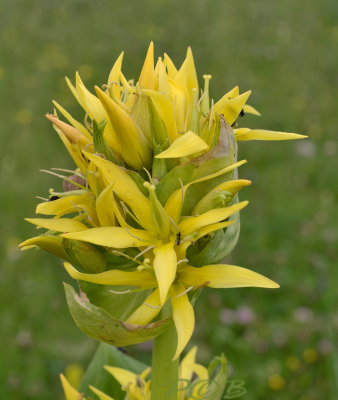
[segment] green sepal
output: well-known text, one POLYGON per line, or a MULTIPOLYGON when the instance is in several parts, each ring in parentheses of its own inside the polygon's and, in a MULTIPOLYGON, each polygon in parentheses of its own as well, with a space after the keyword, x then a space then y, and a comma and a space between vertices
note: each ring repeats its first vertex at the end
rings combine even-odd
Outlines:
POLYGON ((125 392, 122 391, 120 383, 107 371, 103 367, 107 365, 124 369, 131 371, 137 374, 139 374, 147 368, 148 366, 125 354, 121 350, 114 346, 109 345, 105 343, 100 343, 86 371, 80 386, 79 392, 84 393, 85 397, 92 398, 93 394, 89 387, 89 385, 93 386, 110 396, 116 400, 125 400, 125 392))
POLYGON ((84 292, 77 294, 72 286, 64 283, 67 301, 72 316, 76 324, 82 332, 93 339, 117 346, 124 346, 144 342, 153 339, 164 331, 170 322, 171 318, 144 325, 139 325, 129 324, 119 319, 113 317, 105 310, 92 304, 86 296, 84 292))
POLYGON ((212 191, 210 192, 200 200, 194 208, 193 213, 193 215, 199 215, 208 211, 212 209, 220 208, 224 207, 229 204, 232 199, 233 195, 231 192, 227 191, 223 191, 219 190, 220 191, 212 191))

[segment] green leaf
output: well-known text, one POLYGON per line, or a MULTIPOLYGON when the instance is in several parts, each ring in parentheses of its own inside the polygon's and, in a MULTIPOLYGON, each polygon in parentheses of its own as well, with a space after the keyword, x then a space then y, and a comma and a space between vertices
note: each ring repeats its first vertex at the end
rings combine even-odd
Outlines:
POLYGON ((81 384, 79 392, 85 394, 85 397, 93 397, 93 393, 89 388, 90 384, 117 400, 123 400, 125 397, 125 392, 122 391, 119 384, 112 375, 107 372, 103 367, 106 365, 122 368, 138 374, 147 368, 148 366, 125 354, 120 350, 114 346, 109 345, 104 343, 100 343, 94 356, 88 367, 81 384))
POLYGON ((90 302, 84 292, 77 294, 72 286, 64 283, 67 301, 72 316, 76 324, 83 333, 90 337, 103 342, 117 346, 124 346, 144 342, 152 339, 162 333, 169 323, 170 319, 158 321, 144 325, 139 325, 129 324, 121 320, 114 317, 102 308, 96 306, 90 302))

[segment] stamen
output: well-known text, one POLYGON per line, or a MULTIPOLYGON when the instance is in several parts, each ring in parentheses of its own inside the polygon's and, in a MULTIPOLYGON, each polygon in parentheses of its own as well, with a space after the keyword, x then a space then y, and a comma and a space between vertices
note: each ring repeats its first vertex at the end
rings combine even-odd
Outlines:
POLYGON ((191 286, 188 288, 183 292, 178 295, 177 294, 177 298, 178 298, 192 290, 194 287, 195 286, 191 286))
POLYGON ((190 111, 190 104, 189 102, 187 109, 185 121, 184 126, 184 132, 187 132, 188 123, 188 119, 190 111))
POLYGON ((40 200, 47 201, 50 200, 39 196, 35 196, 35 198, 39 199, 40 200))
POLYGON ((108 291, 114 294, 126 294, 131 292, 131 290, 119 291, 110 290, 108 291))
POLYGON ((115 250, 113 250, 110 252, 124 257, 129 260, 139 264, 142 266, 144 264, 138 260, 133 260, 135 259, 122 252, 115 250))
POLYGON ((177 262, 177 266, 178 265, 183 262, 189 262, 189 260, 185 258, 186 259, 182 259, 177 262))
POLYGON ((160 305, 156 306, 152 305, 148 303, 144 302, 144 306, 145 305, 151 308, 155 309, 159 309, 162 307, 160 305))
POLYGON ((56 172, 41 169, 39 171, 47 173, 60 178, 69 182, 74 185, 79 187, 80 188, 86 190, 86 188, 82 185, 77 182, 74 181, 63 175, 55 173, 56 172))
POLYGON ((137 240, 144 241, 142 239, 132 234, 131 233, 128 229, 128 228, 125 227, 125 228, 129 235, 137 239, 137 240))
POLYGON ((149 180, 150 183, 153 184, 152 178, 150 173, 144 166, 143 168, 146 173, 147 173, 149 180))
POLYGON ((77 170, 72 170, 60 168, 51 168, 51 170, 53 170, 63 172, 70 173, 74 175, 76 175, 84 179, 85 179, 83 175, 79 172, 75 171, 77 170))
POLYGON ((134 257, 134 261, 135 260, 145 253, 151 249, 155 247, 155 245, 151 245, 153 246, 150 246, 145 249, 136 256, 134 257))
POLYGON ((80 207, 77 205, 72 201, 70 203, 75 207, 81 217, 83 212, 87 218, 88 222, 93 225, 94 225, 93 222, 92 218, 90 216, 84 207, 82 207, 82 211, 81 212, 81 207, 80 207))
POLYGON ((84 123, 86 128, 91 132, 93 131, 93 126, 92 121, 89 122, 88 120, 89 114, 87 111, 84 118, 84 123))
POLYGON ((182 201, 182 205, 183 207, 184 197, 184 186, 182 181, 180 177, 179 180, 181 187, 182 191, 182 195, 181 199, 182 201))
POLYGON ((178 231, 178 227, 174 221, 171 216, 168 215, 168 216, 170 220, 174 226, 176 230, 177 231, 178 231))

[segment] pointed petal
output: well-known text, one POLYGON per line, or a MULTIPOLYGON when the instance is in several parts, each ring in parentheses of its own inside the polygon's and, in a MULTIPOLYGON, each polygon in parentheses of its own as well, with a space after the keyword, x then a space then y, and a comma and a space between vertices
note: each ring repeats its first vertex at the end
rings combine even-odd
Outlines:
POLYGON ((195 363, 197 350, 197 346, 194 346, 194 347, 190 349, 188 353, 185 356, 180 363, 179 377, 182 381, 186 380, 190 381, 192 377, 193 371, 191 367, 195 363))
POLYGON ((87 162, 84 159, 81 152, 79 147, 71 143, 63 132, 59 129, 55 127, 55 129, 74 162, 76 165, 80 170, 82 174, 85 174, 87 166, 87 162))
POLYGON ((227 102, 229 100, 235 97, 239 96, 239 88, 240 87, 236 86, 224 95, 223 96, 215 105, 217 109, 221 109, 223 104, 227 102))
POLYGON ((220 222, 226 219, 230 216, 234 214, 243 208, 248 205, 248 201, 244 201, 237 204, 227 207, 214 209, 195 217, 191 217, 187 218, 181 222, 178 227, 183 237, 200 229, 205 226, 220 222))
POLYGON ((89 388, 98 396, 100 400, 114 400, 114 399, 101 391, 94 387, 90 385, 89 384, 89 388))
POLYGON ((169 81, 171 93, 171 97, 174 103, 174 112, 176 123, 176 125, 178 132, 182 133, 186 131, 186 117, 187 107, 189 100, 189 95, 187 90, 186 85, 169 78, 169 81))
POLYGON ((248 104, 245 104, 243 107, 243 111, 248 114, 256 115, 257 116, 261 116, 261 113, 258 111, 252 106, 248 104))
POLYGON ((76 232, 81 231, 88 230, 88 227, 80 222, 74 219, 64 218, 55 218, 51 219, 41 218, 25 218, 25 220, 39 227, 58 232, 76 232))
POLYGON ((193 89, 196 88, 198 93, 198 88, 199 88, 196 70, 192 51, 190 47, 188 47, 186 58, 187 62, 187 87, 189 94, 191 103, 193 99, 193 89))
POLYGON ((146 231, 138 229, 131 229, 119 227, 99 227, 97 228, 88 229, 81 232, 76 232, 63 235, 63 237, 70 239, 79 240, 103 246, 115 248, 122 248, 146 246, 152 244, 157 239, 152 234, 146 231))
POLYGON ((71 143, 75 144, 79 143, 80 146, 84 147, 90 143, 92 143, 92 142, 89 138, 85 136, 77 129, 70 125, 69 125, 50 114, 46 114, 46 118, 50 120, 53 124, 59 128, 71 143))
POLYGON ((155 289, 148 297, 141 306, 140 306, 130 315, 126 321, 126 323, 140 325, 145 325, 152 321, 159 313, 161 310, 160 304, 159 289, 155 289))
POLYGON ((96 203, 96 210, 99 222, 102 227, 113 226, 115 225, 115 216, 114 207, 115 199, 113 193, 113 188, 114 184, 111 184, 104 189, 97 198, 96 203))
POLYGON ((307 138, 307 136, 293 133, 274 131, 264 130, 260 129, 256 129, 252 130, 248 128, 242 128, 234 130, 236 141, 260 140, 287 140, 300 139, 307 138))
POLYGON ((240 95, 229 100, 227 100, 223 102, 218 102, 214 105, 214 109, 216 113, 221 114, 223 114, 225 119, 229 125, 231 125, 235 122, 243 107, 249 97, 252 91, 248 91, 240 95))
POLYGON ((111 270, 99 273, 93 274, 82 273, 77 270, 69 263, 65 262, 64 266, 68 273, 73 279, 86 281, 98 284, 107 285, 123 285, 140 287, 145 288, 150 288, 156 286, 156 281, 154 276, 149 270, 145 270, 129 272, 118 270, 111 270))
POLYGON ((69 78, 67 77, 65 77, 66 82, 70 90, 75 98, 82 107, 83 108, 85 109, 85 104, 82 104, 78 94, 77 90, 71 82, 69 78))
POLYGON ((81 396, 79 392, 71 386, 63 374, 60 374, 60 378, 63 388, 66 399, 67 400, 80 400, 78 399, 82 397, 81 396))
POLYGON ((155 247, 154 252, 155 257, 153 263, 154 268, 156 277, 158 284, 160 296, 160 301, 162 307, 166 301, 169 290, 174 280, 176 275, 177 263, 177 258, 175 250, 173 248, 174 244, 172 240, 169 243, 155 247))
POLYGON ((37 246, 41 247, 44 250, 49 252, 66 261, 70 258, 69 257, 64 248, 63 244, 63 240, 60 236, 43 235, 31 238, 19 244, 19 247, 24 250, 37 246))
POLYGON ((177 349, 175 355, 173 359, 177 359, 183 350, 190 339, 192 335, 194 329, 195 321, 194 311, 192 306, 189 301, 187 294, 183 292, 187 289, 180 283, 178 282, 172 286, 171 291, 171 301, 173 313, 173 317, 175 325, 177 331, 178 341, 177 349))
POLYGON ((149 90, 143 89, 143 93, 150 97, 157 112, 159 116, 163 122, 168 132, 169 137, 171 142, 175 141, 178 137, 175 117, 174 110, 174 103, 170 98, 163 94, 153 90, 149 90))
POLYGON ((97 86, 95 86, 95 90, 107 113, 112 126, 118 137, 121 144, 122 154, 124 159, 129 165, 138 170, 142 169, 145 166, 149 166, 151 157, 151 149, 142 133, 138 129, 130 115, 124 110, 113 100, 97 86))
POLYGON ((171 91, 169 83, 167 74, 165 70, 165 67, 161 59, 159 57, 158 64, 158 74, 159 86, 158 91, 162 93, 167 96, 171 96, 171 91))
POLYGON ((133 179, 120 167, 108 161, 89 153, 84 153, 88 159, 92 161, 99 169, 108 185, 114 184, 113 188, 118 197, 130 207, 142 225, 151 228, 151 211, 149 199, 141 192, 133 179))
POLYGON ((119 57, 118 57, 111 70, 108 79, 108 87, 111 94, 114 99, 120 100, 120 77, 121 69, 124 53, 125 52, 122 52, 119 57))
POLYGON ((251 185, 252 182, 249 180, 240 179, 238 180, 230 180, 223 183, 215 187, 212 191, 217 191, 221 190, 224 191, 228 191, 232 193, 233 194, 237 193, 238 191, 244 187, 251 185))
POLYGON ((68 121, 77 129, 85 136, 89 139, 92 140, 92 136, 91 135, 83 125, 75 119, 59 104, 56 101, 52 100, 53 104, 68 121))
POLYGON ((108 366, 104 366, 105 369, 119 382, 122 387, 127 385, 130 384, 136 384, 137 376, 136 374, 128 370, 126 370, 121 368, 108 366))
POLYGON ((171 144, 169 148, 156 156, 155 158, 175 158, 187 156, 201 151, 208 150, 209 146, 205 143, 203 139, 202 139, 192 131, 188 131, 188 132, 181 136, 171 144))
POLYGON ((100 123, 103 119, 107 119, 106 113, 103 107, 98 98, 91 93, 85 86, 80 77, 79 73, 77 71, 76 76, 76 87, 79 98, 81 103, 84 107, 85 111, 88 112, 91 118, 95 118, 100 123))
POLYGON ((173 62, 170 58, 165 52, 164 55, 164 65, 166 66, 168 73, 168 77, 174 79, 178 72, 178 71, 173 62))
POLYGON ((205 285, 212 288, 223 288, 246 287, 278 288, 280 288, 278 284, 260 274, 245 268, 231 265, 218 264, 216 265, 208 265, 203 267, 197 268, 190 266, 188 266, 180 271, 179 278, 185 285, 194 286, 198 286, 205 285))
POLYGON ((154 46, 152 41, 151 40, 148 50, 144 64, 138 81, 139 84, 142 89, 149 89, 154 90, 156 87, 156 79, 154 69, 154 46))

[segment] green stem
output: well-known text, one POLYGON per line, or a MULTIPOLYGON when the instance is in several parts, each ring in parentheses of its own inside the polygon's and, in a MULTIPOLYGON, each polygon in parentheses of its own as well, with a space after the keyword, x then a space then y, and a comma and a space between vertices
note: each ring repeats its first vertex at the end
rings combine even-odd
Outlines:
POLYGON ((177 332, 174 323, 172 322, 166 331, 154 339, 153 353, 152 358, 151 398, 151 400, 177 400, 178 375, 179 359, 172 361, 177 345, 177 332))

